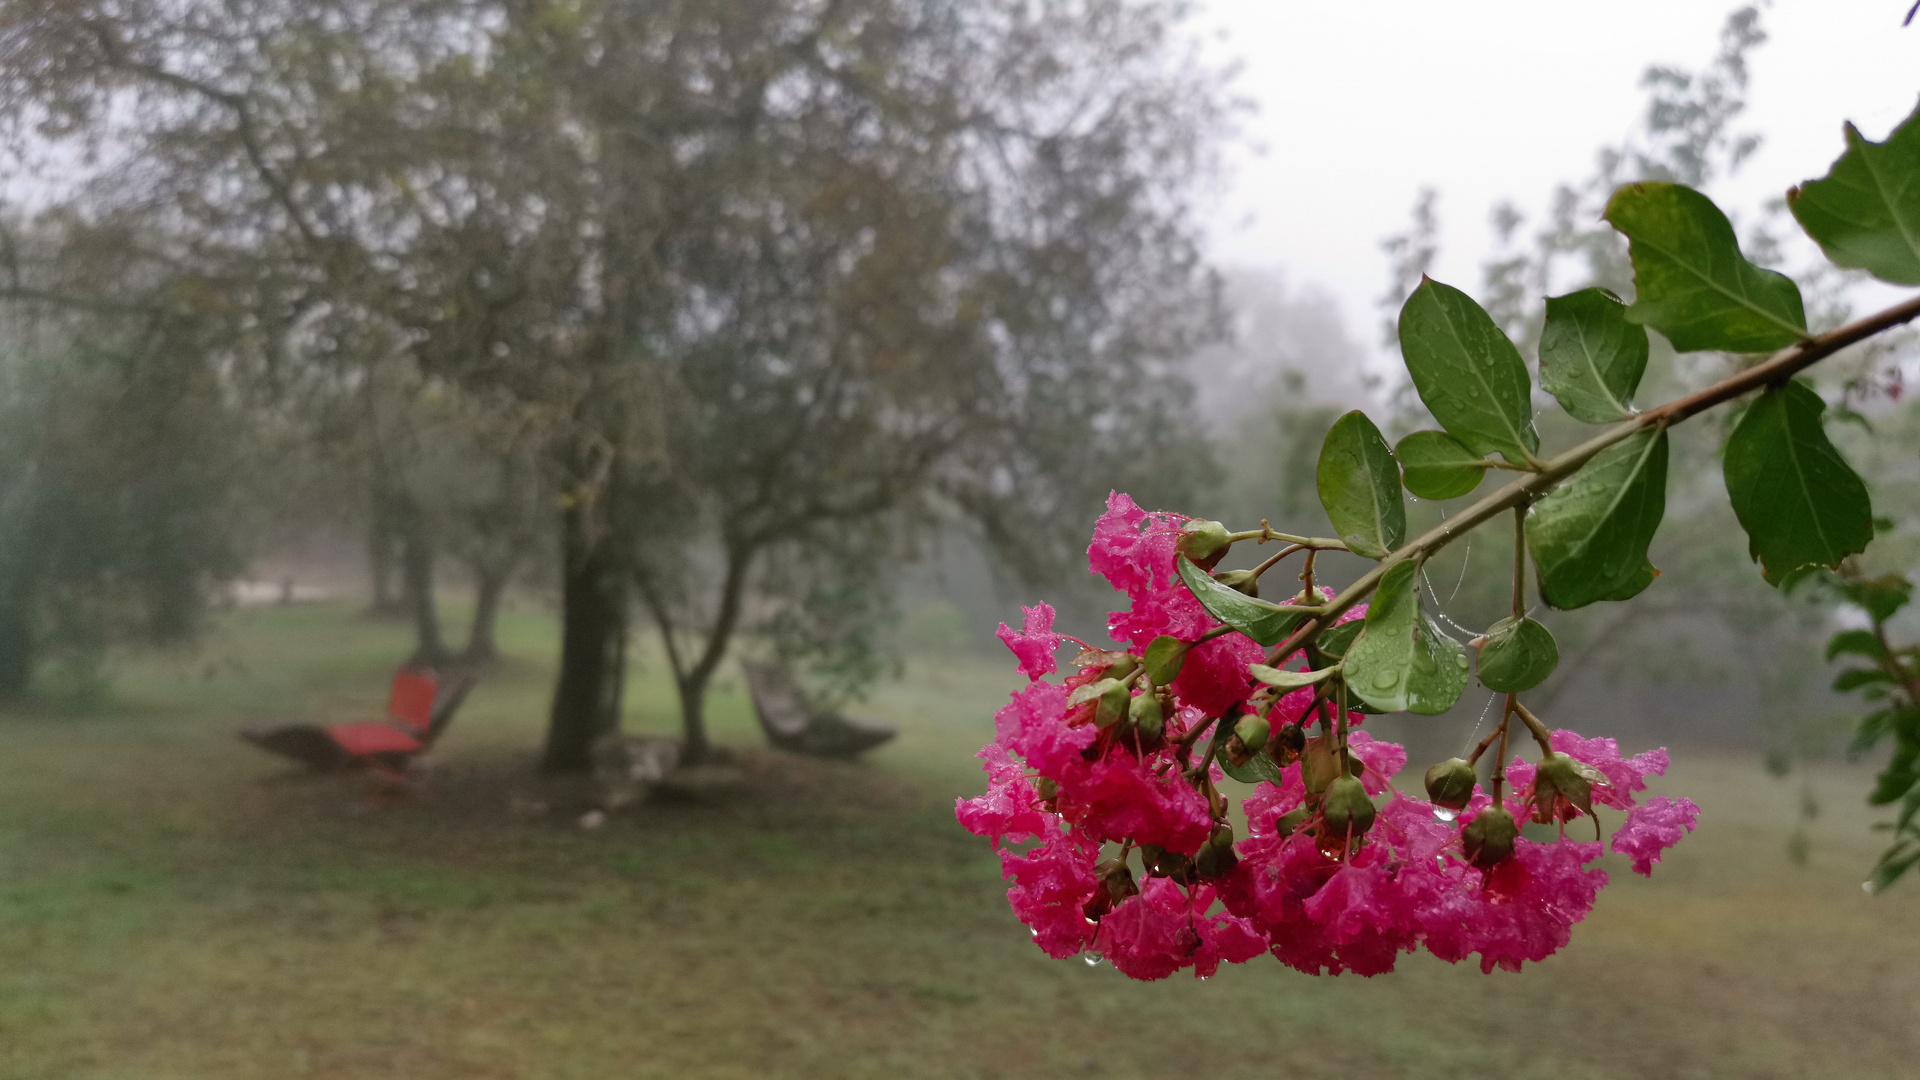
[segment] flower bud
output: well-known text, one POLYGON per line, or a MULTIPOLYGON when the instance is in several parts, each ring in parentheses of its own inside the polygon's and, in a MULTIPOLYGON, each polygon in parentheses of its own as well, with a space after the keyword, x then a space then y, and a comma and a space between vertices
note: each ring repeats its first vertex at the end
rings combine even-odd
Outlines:
POLYGON ((1467 861, 1477 868, 1488 871, 1512 856, 1520 830, 1512 815, 1502 807, 1492 807, 1473 818, 1462 831, 1462 849, 1467 861))
POLYGON ((1224 876, 1232 872, 1239 859, 1233 849, 1233 834, 1229 825, 1216 825, 1209 838, 1194 858, 1194 869, 1200 877, 1210 879, 1224 876))
POLYGON ((1282 838, 1290 836, 1305 822, 1310 813, 1305 806, 1300 806, 1289 812, 1278 817, 1275 823, 1276 834, 1282 838))
POLYGON ((1129 685, 1118 680, 1106 680, 1111 684, 1101 693, 1096 707, 1094 720, 1097 727, 1108 728, 1130 713, 1132 697, 1129 685))
POLYGON ((1176 550, 1204 570, 1210 570, 1230 546, 1230 534, 1224 525, 1217 521, 1193 518, 1182 525, 1176 543, 1176 550))
POLYGON ((1337 753, 1326 736, 1308 740, 1301 756, 1302 778, 1308 793, 1317 794, 1326 791, 1331 783, 1342 774, 1337 753))
POLYGON ((1588 815, 1592 814, 1591 791, 1594 780, 1604 780, 1604 775, 1563 753, 1553 752, 1545 755, 1539 763, 1532 789, 1533 820, 1541 824, 1572 816, 1569 808, 1575 808, 1588 815))
POLYGON ((1083 914, 1088 918, 1097 920, 1123 900, 1138 893, 1133 877, 1124 860, 1116 858, 1102 861, 1096 865, 1095 871, 1099 884, 1092 897, 1083 908, 1083 914))
POLYGON ((1257 754, 1267 743, 1269 731, 1268 720, 1256 715, 1243 715, 1234 725, 1234 734, 1240 741, 1249 755, 1257 754))
POLYGON ((1214 575, 1216 581, 1236 591, 1255 598, 1259 597, 1258 578, 1251 570, 1223 571, 1214 575))
POLYGON ((1150 691, 1133 697, 1128 708, 1129 717, 1145 743, 1154 743, 1160 739, 1164 728, 1164 708, 1158 696, 1150 691))
POLYGON ((1322 816, 1330 833, 1335 836, 1362 835, 1370 830, 1376 815, 1376 808, 1359 780, 1351 776, 1345 776, 1333 782, 1328 788, 1321 807, 1322 816))
POLYGON ((1454 757, 1431 767, 1425 775, 1425 786, 1430 800, 1435 806, 1454 811, 1464 810, 1472 798, 1477 782, 1477 777, 1473 766, 1462 758, 1454 757))

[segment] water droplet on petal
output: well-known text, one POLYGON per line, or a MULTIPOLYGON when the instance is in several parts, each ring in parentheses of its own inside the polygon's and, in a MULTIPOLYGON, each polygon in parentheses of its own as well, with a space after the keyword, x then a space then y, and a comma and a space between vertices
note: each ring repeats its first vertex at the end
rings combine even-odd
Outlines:
POLYGON ((1862 882, 1861 889, 1867 894, 1872 895, 1876 893, 1875 883, 1871 880, 1862 882))
POLYGON ((1457 668, 1464 670, 1469 669, 1470 662, 1464 653, 1456 655, 1455 659, 1457 668))
POLYGON ((1443 822, 1452 822, 1458 818, 1458 811, 1444 807, 1434 806, 1433 811, 1435 818, 1443 822))
POLYGON ((1088 966, 1093 967, 1097 967, 1102 963, 1104 959, 1103 955, 1097 952, 1088 951, 1083 954, 1083 959, 1088 966))
POLYGON ((1390 671, 1381 671, 1374 676, 1373 685, 1378 689, 1385 689, 1394 686, 1398 681, 1397 675, 1390 671))

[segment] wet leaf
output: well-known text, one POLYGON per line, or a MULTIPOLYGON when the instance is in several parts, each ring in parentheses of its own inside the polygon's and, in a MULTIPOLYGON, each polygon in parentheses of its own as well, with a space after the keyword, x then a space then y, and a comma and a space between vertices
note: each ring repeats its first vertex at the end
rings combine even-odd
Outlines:
POLYGON ((1574 476, 1536 503, 1527 514, 1526 532, 1543 599, 1558 609, 1578 608, 1597 601, 1626 599, 1642 591, 1658 575, 1647 557, 1647 549, 1663 518, 1668 452, 1666 433, 1647 429, 1600 453, 1574 476))
POLYGON ((1760 396, 1746 408, 1726 443, 1723 464, 1726 486, 1736 515, 1749 537, 1750 555, 1761 564, 1766 581, 1778 585, 1790 573, 1807 566, 1836 567, 1847 555, 1862 552, 1874 536, 1872 506, 1866 487, 1827 437, 1821 417, 1826 405, 1815 391, 1797 379, 1760 396))
POLYGON ((1164 686, 1177 678, 1183 666, 1187 654, 1191 647, 1189 643, 1170 635, 1161 635, 1150 642, 1142 660, 1149 680, 1153 686, 1164 686))
POLYGON ((1418 497, 1428 499, 1449 499, 1470 493, 1479 485, 1488 468, 1487 458, 1474 452, 1462 442, 1445 432, 1428 430, 1410 433, 1397 444, 1394 453, 1402 468, 1406 488, 1418 497))
POLYGON ((1480 456, 1498 452, 1511 463, 1525 463, 1539 444, 1532 420, 1531 380, 1517 349, 1485 311, 1467 293, 1424 277, 1404 306, 1397 325, 1402 354, 1421 400, 1444 429, 1480 456))
POLYGON ((1296 672, 1273 667, 1263 664, 1250 664, 1250 671, 1254 678, 1267 685, 1275 687, 1283 691, 1289 691, 1318 684, 1336 673, 1333 668, 1325 668, 1313 671, 1296 672))
POLYGON ((1215 580, 1183 555, 1178 560, 1178 569, 1184 583, 1210 614, 1264 646, 1276 645, 1307 616, 1296 610, 1290 611, 1270 602, 1247 596, 1215 580))
POLYGON ((1604 217, 1629 239, 1637 296, 1626 315, 1631 321, 1661 331, 1678 351, 1721 350, 1736 352, 1763 352, 1783 348, 1807 337, 1803 301, 1792 279, 1754 265, 1742 255, 1729 220, 1706 196, 1680 184, 1646 182, 1623 186, 1610 198, 1604 217))
POLYGON ((1920 285, 1920 110, 1916 110, 1880 144, 1866 139, 1849 123, 1843 128, 1848 149, 1834 163, 1826 177, 1788 191, 1787 203, 1794 216, 1834 264, 1866 271, 1886 282, 1920 285))
POLYGON ((1546 300, 1546 320, 1539 345, 1542 387, 1554 396, 1571 417, 1590 423, 1608 423, 1629 418, 1634 414, 1630 402, 1644 372, 1650 349, 1645 329, 1627 320, 1627 306, 1610 291, 1597 287, 1546 300))
POLYGON ((1503 693, 1518 693, 1534 688, 1546 680, 1556 668, 1559 657, 1556 641, 1546 627, 1534 619, 1525 617, 1518 619, 1508 618, 1497 623, 1488 631, 1486 644, 1481 648, 1478 664, 1479 680, 1491 690, 1503 693))
POLYGON ((1405 513, 1399 470, 1392 451, 1373 422, 1358 410, 1345 414, 1331 427, 1324 441, 1317 468, 1317 491, 1337 534, 1353 553, 1378 560, 1400 545, 1405 535, 1405 513))
POLYGON ((1470 664, 1461 645, 1444 635, 1418 608, 1417 566, 1410 559, 1389 567, 1372 597, 1362 632, 1346 652, 1345 677, 1348 686, 1367 706, 1382 712, 1442 713, 1451 706, 1464 688, 1470 664))

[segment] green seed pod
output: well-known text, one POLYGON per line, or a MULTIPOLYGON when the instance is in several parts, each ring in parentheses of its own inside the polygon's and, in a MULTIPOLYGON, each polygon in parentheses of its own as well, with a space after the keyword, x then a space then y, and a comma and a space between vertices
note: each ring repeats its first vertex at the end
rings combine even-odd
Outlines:
POLYGON ((1512 815, 1503 808, 1492 807, 1472 819, 1462 831, 1463 853, 1471 865, 1484 870, 1491 869, 1503 862, 1513 854, 1519 829, 1512 815))
POLYGON ((1259 598, 1258 577, 1250 570, 1223 571, 1214 575, 1216 581, 1250 597, 1259 598))
POLYGON ((1560 800, 1587 814, 1592 815, 1591 796, 1592 783, 1597 779, 1604 779, 1603 775, 1563 753, 1555 752, 1544 755, 1540 761, 1534 785, 1533 818, 1536 822, 1547 823, 1555 820, 1560 800))
POLYGON ((1304 805, 1276 818, 1275 827, 1276 833, 1282 838, 1290 836, 1299 829, 1309 815, 1308 809, 1304 805))
POLYGON ((1127 714, 1144 741, 1151 743, 1160 739, 1164 726, 1164 707, 1156 694, 1151 691, 1132 697, 1127 714))
POLYGON ((1096 726, 1104 729, 1110 727, 1129 714, 1132 698, 1129 686, 1117 680, 1107 680, 1113 684, 1102 692, 1098 700, 1094 717, 1096 726))
POLYGON ((1321 809, 1328 830, 1335 836, 1350 834, 1356 836, 1363 835, 1370 830, 1376 815, 1376 808, 1359 780, 1350 775, 1334 781, 1328 788, 1321 809))
POLYGON ((1365 763, 1357 754, 1353 754, 1350 749, 1347 760, 1347 768, 1348 774, 1354 777, 1358 777, 1364 774, 1366 767, 1365 763))
POLYGON ((1202 569, 1209 571, 1230 546, 1230 533, 1221 522, 1194 518, 1181 527, 1176 544, 1178 553, 1187 557, 1202 569))
POLYGON ((1309 794, 1324 793, 1341 772, 1338 756, 1327 738, 1323 736, 1308 741, 1301 756, 1303 781, 1309 794))
POLYGON ((1465 808, 1471 799, 1477 782, 1477 777, 1473 766, 1462 758, 1454 757, 1431 767, 1425 775, 1425 786, 1431 802, 1437 807, 1457 812, 1465 808))
POLYGON ((1209 879, 1221 877, 1232 872, 1239 859, 1233 849, 1233 834, 1230 827, 1223 824, 1215 827, 1209 838, 1194 858, 1194 869, 1200 877, 1209 879))
POLYGON ((1037 793, 1042 801, 1050 801, 1057 797, 1060 789, 1058 783, 1048 777, 1040 776, 1035 781, 1035 788, 1037 793))
POLYGON ((1249 755, 1255 754, 1265 747, 1268 739, 1268 721, 1260 716, 1246 715, 1239 718, 1234 727, 1234 735, 1238 737, 1249 755))
POLYGON ((1140 852, 1143 866, 1149 876, 1166 876, 1159 868, 1159 862, 1165 854, 1164 849, 1157 845, 1143 844, 1136 849, 1140 852))

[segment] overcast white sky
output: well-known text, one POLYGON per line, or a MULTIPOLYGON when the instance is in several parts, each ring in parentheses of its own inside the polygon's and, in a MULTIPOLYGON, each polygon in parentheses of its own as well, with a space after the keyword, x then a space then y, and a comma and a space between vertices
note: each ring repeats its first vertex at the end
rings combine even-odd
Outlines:
MULTIPOLYGON (((1531 211, 1542 207, 1555 182, 1587 176, 1597 146, 1620 141, 1643 109, 1638 77, 1651 62, 1698 70, 1714 56, 1729 0, 1202 0, 1211 48, 1244 64, 1237 88, 1259 106, 1243 123, 1243 140, 1227 156, 1229 175, 1205 217, 1216 261, 1226 265, 1281 266, 1297 284, 1316 283, 1336 297, 1355 339, 1372 346, 1377 316, 1372 305, 1387 280, 1379 238, 1403 229, 1420 186, 1439 188, 1444 248, 1435 276, 1474 291, 1487 241, 1487 211, 1504 197, 1531 211)), ((1880 138, 1920 100, 1920 26, 1899 26, 1912 0, 1777 0, 1762 18, 1771 39, 1754 53, 1746 127, 1763 132, 1767 142, 1732 184, 1713 192, 1723 203, 1757 205, 1763 196, 1822 173, 1841 149, 1840 123, 1850 119, 1870 138, 1880 138)))

